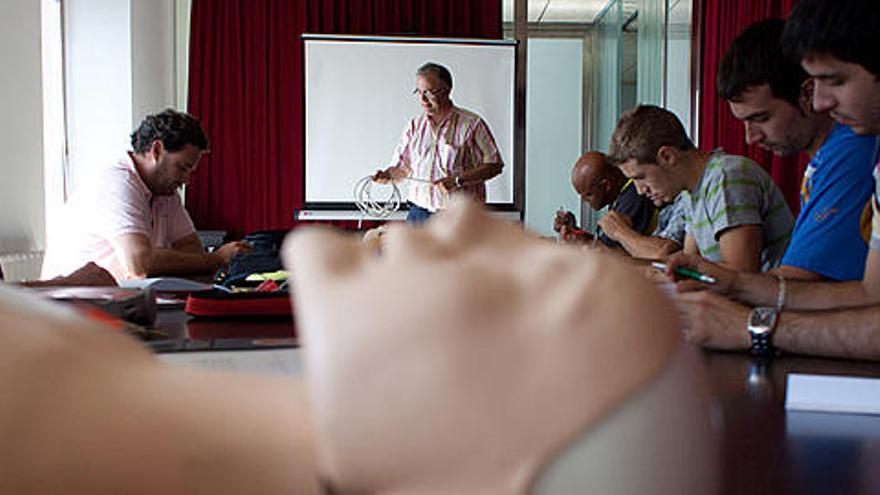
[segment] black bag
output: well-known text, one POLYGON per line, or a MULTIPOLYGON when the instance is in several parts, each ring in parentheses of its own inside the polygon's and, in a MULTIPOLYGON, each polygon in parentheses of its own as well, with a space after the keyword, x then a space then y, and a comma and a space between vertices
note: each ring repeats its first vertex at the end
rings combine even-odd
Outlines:
POLYGON ((252 244, 252 252, 234 257, 227 267, 218 270, 214 277, 214 283, 228 288, 239 287, 252 287, 257 285, 261 282, 248 282, 244 280, 250 275, 256 273, 274 272, 284 269, 280 257, 281 244, 289 231, 283 230, 274 230, 272 231, 260 231, 249 234, 242 239, 252 244))

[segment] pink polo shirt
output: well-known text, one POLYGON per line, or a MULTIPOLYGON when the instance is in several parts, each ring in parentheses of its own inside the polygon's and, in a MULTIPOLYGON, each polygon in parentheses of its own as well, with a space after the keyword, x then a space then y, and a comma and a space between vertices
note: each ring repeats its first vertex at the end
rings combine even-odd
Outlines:
POLYGON ((166 248, 195 232, 194 225, 177 194, 166 196, 154 196, 138 174, 130 157, 126 156, 113 165, 102 170, 65 206, 64 219, 57 231, 49 233, 47 250, 43 267, 43 278, 52 278, 59 275, 66 275, 91 261, 108 270, 118 281, 131 278, 127 273, 114 247, 115 239, 124 234, 142 234, 149 238, 153 247, 166 248))

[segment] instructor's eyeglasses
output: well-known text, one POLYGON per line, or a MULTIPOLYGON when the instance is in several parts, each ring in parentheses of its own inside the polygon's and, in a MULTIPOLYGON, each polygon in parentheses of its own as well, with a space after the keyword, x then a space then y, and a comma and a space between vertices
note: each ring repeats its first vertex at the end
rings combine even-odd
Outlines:
POLYGON ((442 92, 446 91, 447 88, 440 88, 433 90, 427 90, 429 89, 421 90, 417 88, 413 90, 413 94, 417 97, 424 97, 432 100, 437 98, 442 92))

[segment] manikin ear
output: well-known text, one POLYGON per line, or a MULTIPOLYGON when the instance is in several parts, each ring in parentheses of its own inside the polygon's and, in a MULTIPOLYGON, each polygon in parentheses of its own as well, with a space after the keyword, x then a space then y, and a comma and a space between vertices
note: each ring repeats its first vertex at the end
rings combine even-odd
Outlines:
POLYGON ((671 168, 676 165, 680 152, 678 148, 668 145, 664 145, 659 148, 656 155, 657 165, 666 168, 671 168))
POLYGON ((798 101, 799 107, 803 115, 809 115, 814 113, 812 104, 815 86, 815 82, 812 78, 808 78, 802 83, 798 101))

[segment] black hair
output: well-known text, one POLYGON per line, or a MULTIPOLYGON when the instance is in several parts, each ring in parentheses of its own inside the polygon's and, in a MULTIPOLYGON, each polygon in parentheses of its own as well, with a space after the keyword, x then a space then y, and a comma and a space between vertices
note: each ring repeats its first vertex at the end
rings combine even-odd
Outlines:
POLYGON ((170 152, 179 151, 189 143, 202 151, 207 151, 210 145, 204 130, 198 120, 190 114, 169 108, 157 114, 148 115, 131 135, 131 144, 134 151, 139 154, 147 152, 154 141, 158 140, 162 142, 166 150, 170 152))
POLYGON ((451 89, 453 86, 452 76, 449 70, 445 67, 439 64, 432 62, 428 62, 419 67, 416 73, 418 77, 427 73, 433 73, 451 89))
POLYGON ((793 8, 787 20, 782 39, 782 45, 786 54, 798 62, 804 58, 819 54, 827 54, 845 62, 858 64, 876 76, 880 77, 880 11, 880 0, 800 0, 793 8))
POLYGON ((716 75, 716 89, 719 96, 728 101, 738 101, 748 89, 768 83, 773 95, 798 107, 802 86, 808 75, 797 62, 784 57, 780 41, 785 25, 783 19, 766 19, 750 25, 736 37, 724 55, 716 75))

